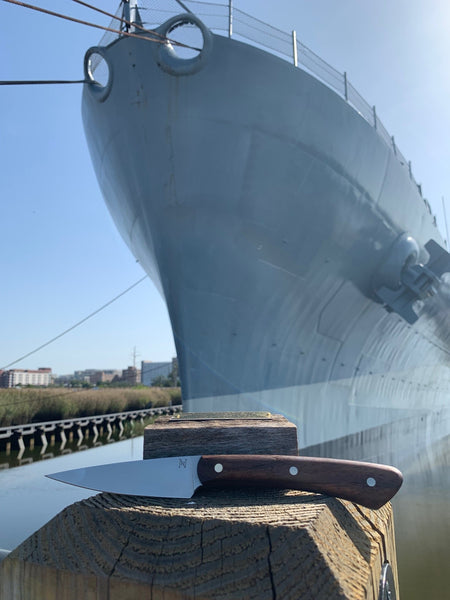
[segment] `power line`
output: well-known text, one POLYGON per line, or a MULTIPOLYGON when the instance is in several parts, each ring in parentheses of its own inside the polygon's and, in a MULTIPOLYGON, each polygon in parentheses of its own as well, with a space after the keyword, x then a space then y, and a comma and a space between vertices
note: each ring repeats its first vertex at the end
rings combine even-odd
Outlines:
POLYGON ((140 279, 123 291, 99 308, 81 320, 59 334, 38 347, 6 365, 0 368, 0 370, 4 370, 36 353, 73 330, 109 306, 121 297, 130 291, 148 277, 146 275, 140 279))

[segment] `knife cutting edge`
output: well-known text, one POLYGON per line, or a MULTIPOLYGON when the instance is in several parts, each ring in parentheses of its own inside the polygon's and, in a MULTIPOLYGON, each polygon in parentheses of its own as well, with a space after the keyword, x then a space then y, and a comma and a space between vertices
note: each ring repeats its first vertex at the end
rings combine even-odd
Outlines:
POLYGON ((400 471, 394 467, 372 463, 345 460, 279 455, 205 455, 201 456, 183 456, 122 462, 77 469, 50 474, 46 477, 65 483, 98 491, 139 496, 182 498, 190 498, 200 486, 226 488, 257 487, 300 490, 333 496, 355 502, 369 508, 378 509, 390 500, 402 485, 403 477, 400 471))

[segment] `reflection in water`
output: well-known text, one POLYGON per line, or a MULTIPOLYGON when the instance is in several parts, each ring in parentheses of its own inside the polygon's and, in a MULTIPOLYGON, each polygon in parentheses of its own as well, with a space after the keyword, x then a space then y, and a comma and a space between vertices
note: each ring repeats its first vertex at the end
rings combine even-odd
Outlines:
POLYGON ((0 469, 12 468, 27 465, 42 460, 46 460, 84 450, 100 447, 104 445, 135 437, 142 436, 145 426, 153 420, 148 419, 141 422, 127 422, 120 428, 114 427, 104 432, 96 430, 92 436, 87 429, 84 435, 70 438, 65 437, 62 441, 56 442, 55 438, 50 438, 51 442, 40 446, 30 444, 28 439, 25 444, 15 449, 8 449, 0 452, 0 469))
POLYGON ((417 458, 413 464, 403 466, 405 481, 403 488, 394 502, 397 554, 401 597, 408 600, 413 599, 442 600, 449 596, 450 580, 450 436, 417 458))
POLYGON ((46 474, 80 467, 121 461, 142 459, 143 453, 143 437, 135 437, 130 439, 109 444, 79 452, 65 454, 48 461, 41 460, 15 468, 5 468, 0 471, 0 548, 9 550, 13 549, 67 506, 84 498, 94 495, 96 492, 60 483, 46 477, 46 474))

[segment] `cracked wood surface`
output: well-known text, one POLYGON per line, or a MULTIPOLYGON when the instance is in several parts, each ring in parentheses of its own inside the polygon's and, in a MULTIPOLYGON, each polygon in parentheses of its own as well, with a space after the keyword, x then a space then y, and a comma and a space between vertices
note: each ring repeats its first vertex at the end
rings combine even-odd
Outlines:
POLYGON ((394 559, 392 512, 390 504, 375 512, 350 503, 305 492, 264 490, 198 492, 191 500, 168 500, 101 494, 70 506, 12 552, 0 565, 0 597, 10 600, 70 600, 193 599, 284 599, 377 599, 380 572, 384 558, 394 559))

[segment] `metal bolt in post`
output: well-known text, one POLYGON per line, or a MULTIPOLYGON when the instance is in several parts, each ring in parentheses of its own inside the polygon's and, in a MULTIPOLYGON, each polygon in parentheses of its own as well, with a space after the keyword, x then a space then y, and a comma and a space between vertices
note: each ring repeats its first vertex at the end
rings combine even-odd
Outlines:
POLYGON ((383 564, 382 571, 380 580, 379 595, 378 600, 396 600, 397 597, 395 589, 395 583, 393 574, 392 569, 388 561, 383 564))

